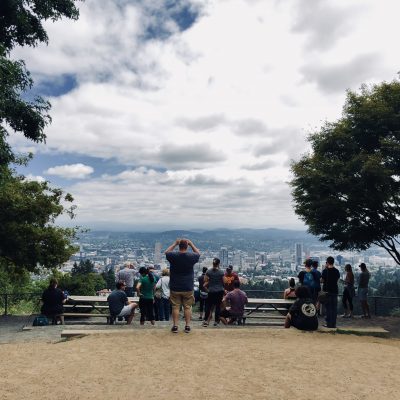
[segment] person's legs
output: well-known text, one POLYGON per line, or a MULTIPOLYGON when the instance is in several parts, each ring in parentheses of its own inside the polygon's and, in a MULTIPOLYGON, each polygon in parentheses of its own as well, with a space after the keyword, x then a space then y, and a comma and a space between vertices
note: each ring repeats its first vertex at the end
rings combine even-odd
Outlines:
POLYGON ((205 306, 205 301, 206 299, 200 297, 199 303, 200 303, 199 315, 199 319, 203 319, 203 314, 205 306))
POLYGON ((333 296, 329 295, 327 296, 327 300, 325 304, 325 308, 326 316, 325 318, 327 327, 331 327, 332 321, 332 297, 333 296))
POLYGON ((347 288, 344 288, 342 299, 342 303, 344 311, 343 317, 347 317, 349 313, 348 310, 349 293, 347 288))
POLYGON ((353 315, 353 298, 350 292, 349 294, 348 301, 349 307, 350 313, 349 311, 349 316, 352 317, 353 315))
POLYGON ((205 303, 205 315, 204 320, 205 322, 209 322, 211 318, 211 313, 213 305, 213 300, 212 293, 209 293, 205 303))
POLYGON ((166 318, 164 314, 164 307, 163 298, 161 298, 158 304, 158 310, 159 320, 162 321, 166 320, 166 318))
POLYGON ((154 308, 154 304, 153 299, 146 299, 146 319, 151 322, 152 325, 156 324, 155 323, 154 308))
POLYGON ((143 325, 144 325, 146 313, 144 299, 142 298, 139 299, 140 317, 140 324, 143 325))
POLYGON ((215 323, 218 324, 220 320, 221 305, 224 292, 218 292, 217 294, 216 292, 215 305, 215 323))
POLYGON ((178 326, 179 316, 179 309, 181 305, 181 297, 179 293, 179 292, 170 291, 170 300, 172 308, 172 312, 173 328, 178 326))
POLYGON ((331 320, 332 328, 336 328, 337 314, 337 310, 338 298, 336 294, 335 294, 333 295, 332 296, 332 303, 331 316, 331 320))
POLYGON ((169 299, 165 298, 162 298, 161 309, 162 307, 163 311, 164 320, 169 321, 170 311, 170 303, 169 299))
POLYGON ((137 306, 137 304, 136 303, 132 303, 131 305, 130 303, 131 308, 131 312, 127 319, 127 324, 131 324, 135 314, 135 310, 137 306))

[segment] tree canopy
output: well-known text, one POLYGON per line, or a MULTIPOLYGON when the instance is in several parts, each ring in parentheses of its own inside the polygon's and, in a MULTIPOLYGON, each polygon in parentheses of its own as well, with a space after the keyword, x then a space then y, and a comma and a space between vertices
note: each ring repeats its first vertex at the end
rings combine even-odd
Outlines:
POLYGON ((400 254, 398 250, 400 229, 400 82, 396 80, 389 83, 385 82, 378 85, 368 86, 364 85, 359 92, 348 91, 341 118, 334 122, 326 122, 322 128, 308 137, 313 150, 291 166, 294 177, 291 182, 295 211, 308 226, 309 232, 320 237, 323 241, 331 241, 331 247, 338 250, 365 250, 374 244, 387 250, 396 262, 400 265, 400 254))
POLYGON ((34 142, 44 142, 46 137, 44 130, 51 120, 49 114, 50 104, 40 96, 28 101, 27 91, 32 88, 33 80, 23 60, 11 60, 11 50, 16 46, 35 46, 41 42, 48 43, 48 38, 42 22, 48 19, 55 21, 63 17, 77 19, 79 14, 75 4, 78 0, 1 0, 0 5, 0 269, 22 273, 26 271, 36 271, 39 266, 53 268, 66 261, 76 249, 70 244, 76 233, 76 229, 61 228, 54 225, 56 218, 61 215, 66 214, 73 217, 72 196, 56 188, 51 188, 48 182, 30 182, 13 169, 12 164, 21 164, 27 162, 28 158, 16 155, 7 140, 11 132, 18 132, 34 142))

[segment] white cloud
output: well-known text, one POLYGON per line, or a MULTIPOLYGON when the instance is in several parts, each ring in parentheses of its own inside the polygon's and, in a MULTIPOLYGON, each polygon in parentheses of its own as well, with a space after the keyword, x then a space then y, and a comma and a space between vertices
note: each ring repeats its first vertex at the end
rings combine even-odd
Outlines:
POLYGON ((45 182, 47 180, 43 177, 38 175, 27 174, 25 177, 25 180, 30 181, 35 181, 41 183, 41 182, 45 182))
MULTIPOLYGON (((79 200, 78 220, 138 221, 155 220, 161 223, 244 226, 303 226, 292 212, 290 190, 286 182, 290 179, 289 160, 308 152, 307 133, 329 120, 340 117, 346 88, 357 89, 361 84, 393 79, 400 66, 400 53, 396 51, 400 28, 397 19, 400 9, 399 1, 350 0, 318 1, 313 8, 307 0, 263 1, 227 0, 191 1, 186 3, 204 7, 194 25, 183 32, 168 18, 156 20, 171 33, 161 39, 143 40, 147 27, 163 14, 164 1, 159 0, 147 8, 141 2, 88 0, 80 5, 81 16, 78 22, 65 21, 47 25, 50 41, 49 47, 19 50, 17 55, 26 59, 28 68, 42 80, 67 73, 75 76, 78 85, 73 91, 51 100, 53 123, 47 130, 47 146, 39 146, 37 157, 43 152, 74 154, 74 162, 80 155, 116 160, 127 168, 124 173, 95 178, 86 170, 84 183, 67 188, 79 200)), ((26 142, 13 137, 14 143, 26 146, 26 142)), ((70 168, 59 176, 72 177, 70 168)))
POLYGON ((67 165, 62 165, 49 168, 43 173, 56 176, 62 177, 68 179, 84 179, 94 172, 94 169, 90 166, 79 163, 75 164, 67 165))

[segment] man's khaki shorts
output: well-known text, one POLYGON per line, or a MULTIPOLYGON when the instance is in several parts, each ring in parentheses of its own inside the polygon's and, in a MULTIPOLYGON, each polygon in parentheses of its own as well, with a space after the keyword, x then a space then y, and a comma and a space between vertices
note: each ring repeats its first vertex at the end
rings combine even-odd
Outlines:
POLYGON ((172 305, 173 308, 176 308, 181 306, 181 305, 186 309, 190 308, 194 303, 195 301, 193 293, 193 291, 187 291, 183 292, 171 291, 170 294, 170 301, 172 305))

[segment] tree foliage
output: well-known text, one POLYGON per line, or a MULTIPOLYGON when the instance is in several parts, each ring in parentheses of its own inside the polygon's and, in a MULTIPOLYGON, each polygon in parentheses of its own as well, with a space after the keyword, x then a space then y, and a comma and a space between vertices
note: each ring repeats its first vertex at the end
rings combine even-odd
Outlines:
POLYGON ((49 19, 54 21, 63 17, 78 19, 78 11, 75 5, 77 0, 0 0, 0 7, 0 267, 18 273, 25 271, 36 271, 40 265, 51 269, 68 259, 75 250, 71 243, 76 233, 76 229, 64 229, 54 225, 55 219, 64 214, 73 216, 72 196, 65 194, 59 189, 51 188, 47 182, 30 182, 18 175, 11 166, 12 163, 20 164, 27 160, 15 155, 7 140, 11 132, 18 132, 34 142, 44 142, 46 137, 44 131, 50 120, 49 112, 50 104, 40 97, 28 101, 27 91, 32 88, 33 81, 22 60, 12 60, 10 54, 14 46, 35 46, 41 42, 47 43, 48 38, 42 22, 49 19))
POLYGON ((82 259, 78 264, 75 262, 73 267, 71 273, 72 276, 79 275, 83 275, 91 273, 95 272, 94 271, 94 264, 88 259, 84 261, 82 259))
POLYGON ((399 265, 400 255, 398 250, 400 229, 400 82, 396 80, 369 87, 364 85, 359 93, 349 91, 341 118, 334 122, 328 122, 318 131, 310 135, 309 139, 313 152, 302 157, 299 161, 292 164, 293 179, 291 183, 295 211, 308 226, 309 232, 320 237, 323 241, 331 241, 331 247, 338 250, 365 250, 373 244, 385 248, 399 265))
POLYGON ((79 12, 74 3, 78 0, 1 0, 0 5, 0 41, 8 51, 17 45, 22 46, 35 46, 40 42, 48 43, 48 36, 43 26, 42 22, 49 19, 55 21, 64 17, 77 20, 79 16, 79 12))
POLYGON ((71 245, 71 241, 75 236, 75 229, 57 227, 53 223, 57 217, 65 213, 73 214, 74 206, 67 207, 61 203, 72 203, 72 196, 63 194, 60 189, 50 188, 47 182, 26 181, 23 177, 15 175, 7 168, 0 166, 0 263, 7 265, 11 268, 15 266, 28 271, 37 271, 39 265, 48 268, 54 268, 67 260, 77 249, 71 245))

